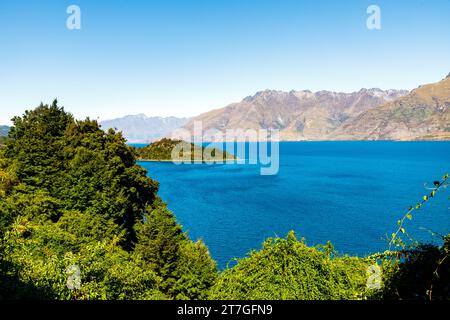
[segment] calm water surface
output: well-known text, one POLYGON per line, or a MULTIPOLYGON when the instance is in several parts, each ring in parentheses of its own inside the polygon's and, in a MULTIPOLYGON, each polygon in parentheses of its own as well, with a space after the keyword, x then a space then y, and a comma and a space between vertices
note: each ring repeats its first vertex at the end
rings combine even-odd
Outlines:
MULTIPOLYGON (((259 165, 229 165, 183 164, 144 162, 139 163, 161 184, 159 193, 192 239, 203 239, 221 268, 225 267, 235 257, 244 257, 251 249, 259 249, 264 239, 275 236, 284 236, 292 229, 310 245, 326 243, 329 239, 340 253, 363 255, 387 249, 385 235, 395 232, 396 222, 410 205, 414 204, 429 192, 424 184, 431 185, 450 170, 450 142, 285 142, 280 144, 280 170, 276 176, 261 176, 259 165)), ((445 233, 450 231, 450 189, 438 193, 435 198, 414 214, 414 220, 407 223, 407 228, 419 239, 435 241, 430 231, 445 233)))

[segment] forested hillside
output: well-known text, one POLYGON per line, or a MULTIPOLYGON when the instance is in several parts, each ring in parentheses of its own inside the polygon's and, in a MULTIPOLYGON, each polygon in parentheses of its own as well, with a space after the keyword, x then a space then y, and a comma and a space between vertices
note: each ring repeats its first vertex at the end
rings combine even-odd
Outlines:
MULTIPOLYGON (((450 269, 450 240, 448 235, 440 247, 429 245, 406 247, 399 240, 404 232, 403 221, 411 218, 413 207, 399 223, 399 228, 392 241, 396 250, 363 258, 338 255, 330 245, 311 247, 290 232, 286 239, 268 239, 260 251, 253 251, 231 268, 219 272, 204 243, 192 241, 157 194, 159 184, 147 176, 147 172, 136 164, 136 155, 134 149, 126 145, 124 137, 111 129, 104 133, 96 121, 75 119, 55 102, 50 105, 42 105, 20 117, 14 117, 7 142, 0 149, 0 299, 252 299, 445 299, 449 299, 450 269), (382 266, 382 285, 377 289, 367 288, 368 268, 376 263, 382 266)), ((435 183, 436 189, 444 188, 448 175, 435 183)), ((426 197, 415 208, 419 209, 430 198, 426 197)), ((435 189, 429 197, 435 196, 435 189)))
POLYGON ((1 151, 0 192, 0 233, 1 239, 0 298, 81 299, 142 299, 203 298, 216 277, 216 267, 203 243, 190 241, 167 208, 157 196, 158 183, 147 177, 145 170, 135 164, 135 156, 121 135, 111 130, 103 132, 94 120, 77 121, 55 102, 51 106, 44 105, 13 119, 14 125, 9 133, 10 141, 1 151), (69 266, 79 266, 82 284, 78 290, 71 290, 65 285, 68 277, 66 271, 69 266))

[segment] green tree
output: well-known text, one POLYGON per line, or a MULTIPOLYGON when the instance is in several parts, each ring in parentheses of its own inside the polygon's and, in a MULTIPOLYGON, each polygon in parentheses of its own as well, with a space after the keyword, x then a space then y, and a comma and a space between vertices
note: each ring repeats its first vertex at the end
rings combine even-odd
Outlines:
MULTIPOLYGON (((172 214, 157 196, 158 183, 147 176, 147 172, 137 165, 133 148, 129 147, 121 134, 111 130, 104 132, 95 120, 77 121, 55 102, 51 105, 41 105, 34 110, 28 111, 21 117, 15 117, 7 140, 0 150, 0 298, 81 299, 156 299, 175 298, 176 294, 172 289, 182 275, 176 273, 178 262, 189 263, 190 256, 184 248, 192 243, 183 232, 172 214), (66 285, 67 276, 66 268, 75 264, 81 269, 81 288, 71 291, 66 285)), ((199 279, 199 286, 210 283, 209 279, 199 279)), ((193 264, 197 263, 199 256, 193 255, 193 264)))
MULTIPOLYGON (((111 130, 104 132, 95 120, 75 121, 72 116, 59 107, 56 99, 51 106, 41 105, 33 111, 26 111, 23 117, 16 117, 12 120, 14 124, 9 133, 10 139, 6 145, 4 152, 4 161, 7 165, 5 171, 14 167, 14 177, 24 185, 25 191, 15 191, 27 194, 37 192, 45 197, 55 199, 59 209, 77 210, 92 215, 102 215, 114 221, 119 227, 126 230, 123 246, 129 249, 136 240, 134 225, 141 219, 147 206, 153 204, 158 187, 157 183, 146 176, 146 171, 135 163, 135 158, 132 148, 127 146, 121 134, 111 130)), ((50 217, 56 222, 62 211, 55 209, 50 217)), ((11 184, 10 179, 4 173, 2 185, 11 184)))
POLYGON ((176 221, 172 213, 168 210, 166 206, 162 205, 156 208, 146 215, 145 222, 138 227, 138 241, 135 248, 135 252, 141 255, 143 259, 154 272, 164 280, 161 287, 162 291, 168 293, 174 285, 176 281, 175 271, 177 267, 177 263, 180 256, 180 247, 181 243, 187 240, 186 235, 182 232, 182 228, 176 221))
POLYGON ((179 299, 198 299, 202 300, 207 299, 209 290, 215 283, 218 274, 216 262, 212 259, 206 246, 201 240, 194 243, 190 241, 184 241, 180 247, 180 257, 177 262, 175 273, 176 282, 172 290, 172 295, 179 299))
POLYGON ((5 156, 7 160, 12 162, 15 166, 17 176, 20 181, 32 187, 39 188, 44 188, 50 191, 57 190, 60 186, 64 172, 61 150, 63 146, 62 138, 69 123, 73 122, 73 117, 62 108, 58 107, 56 99, 51 106, 41 104, 39 107, 31 111, 26 111, 23 117, 15 117, 12 119, 13 125, 9 131, 9 139, 6 145, 5 156))

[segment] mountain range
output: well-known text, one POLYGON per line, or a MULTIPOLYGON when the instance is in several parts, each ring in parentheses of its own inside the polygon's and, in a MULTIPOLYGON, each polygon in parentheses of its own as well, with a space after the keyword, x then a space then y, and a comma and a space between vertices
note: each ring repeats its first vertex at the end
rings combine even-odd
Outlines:
POLYGON ((404 140, 427 139, 450 139, 450 75, 440 82, 421 86, 411 91, 399 90, 363 89, 357 92, 345 93, 326 91, 313 92, 309 91, 292 91, 288 92, 269 90, 262 91, 244 99, 240 102, 231 104, 223 108, 207 112, 191 119, 183 128, 189 130, 195 139, 200 139, 194 135, 193 129, 195 121, 201 121, 203 130, 208 133, 203 138, 206 142, 218 131, 223 132, 229 129, 277 129, 280 133, 280 140, 289 141, 316 140, 404 140))
POLYGON ((376 108, 373 108, 361 114, 351 121, 341 126, 333 133, 336 139, 380 140, 433 140, 450 139, 450 73, 446 78, 437 83, 429 84, 421 86, 411 91, 408 95, 376 108))
MULTIPOLYGON (((241 102, 231 104, 221 109, 211 111, 194 118, 183 127, 193 132, 194 121, 201 121, 203 130, 211 135, 216 131, 223 131, 229 129, 276 129, 280 131, 280 140, 318 140, 327 139, 334 130, 368 110, 394 100, 407 94, 407 91, 371 89, 364 89, 353 93, 341 93, 326 91, 313 92, 309 91, 292 91, 288 92, 269 90, 259 92, 252 96, 247 97, 241 102)), ((209 140, 208 136, 203 139, 209 140)))
POLYGON ((142 113, 137 115, 130 115, 120 118, 102 121, 100 123, 103 129, 106 130, 110 128, 115 128, 121 131, 128 142, 135 143, 147 143, 158 139, 171 132, 175 129, 185 124, 189 121, 189 118, 165 117, 148 117, 142 113))
POLYGON ((189 131, 195 141, 201 138, 194 135, 194 122, 201 121, 204 141, 211 141, 214 134, 219 131, 223 133, 230 129, 268 129, 279 129, 280 140, 288 141, 319 140, 450 140, 450 73, 446 78, 436 83, 423 85, 411 91, 401 90, 362 89, 356 92, 348 93, 328 91, 313 92, 308 90, 286 92, 273 90, 264 90, 222 108, 207 112, 193 118, 159 117, 148 117, 142 114, 100 122, 104 129, 115 128, 122 131, 129 142, 150 142, 165 137, 176 137, 172 134, 181 128, 189 131))

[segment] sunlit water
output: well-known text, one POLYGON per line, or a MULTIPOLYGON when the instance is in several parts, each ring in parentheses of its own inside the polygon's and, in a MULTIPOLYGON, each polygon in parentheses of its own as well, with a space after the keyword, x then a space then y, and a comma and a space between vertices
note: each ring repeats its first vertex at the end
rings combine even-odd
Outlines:
MULTIPOLYGON (((363 255, 387 249, 386 235, 395 231, 397 221, 410 206, 421 200, 424 195, 429 193, 424 184, 430 186, 450 170, 450 142, 285 142, 280 144, 280 170, 276 176, 261 176, 259 165, 232 165, 182 164, 147 162, 140 162, 150 176, 160 182, 159 193, 192 239, 203 239, 221 268, 234 265, 233 258, 243 257, 253 249, 259 249, 264 239, 275 236, 284 236, 292 229, 310 245, 322 244, 330 240, 340 253, 363 255)), ((437 237, 432 237, 431 230, 442 234, 450 232, 450 188, 439 193, 419 211, 415 212, 413 220, 407 222, 406 227, 416 238, 429 241, 438 241, 437 237)))

